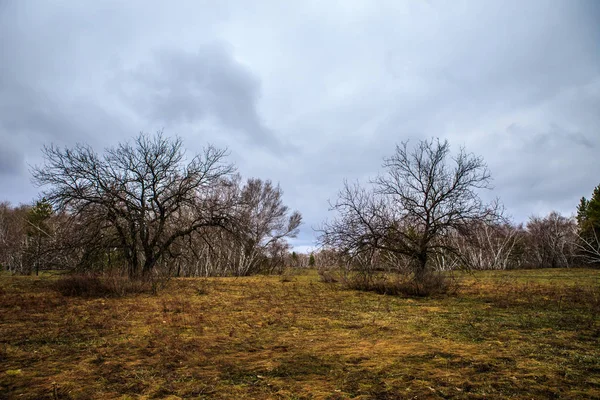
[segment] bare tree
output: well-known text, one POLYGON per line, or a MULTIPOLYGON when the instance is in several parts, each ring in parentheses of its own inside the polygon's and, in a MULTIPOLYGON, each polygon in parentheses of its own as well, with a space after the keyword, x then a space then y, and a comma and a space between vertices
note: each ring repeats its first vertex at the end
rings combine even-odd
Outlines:
POLYGON ((504 270, 510 268, 518 267, 521 260, 518 259, 515 249, 521 238, 522 229, 514 226, 508 223, 496 223, 485 221, 477 221, 469 226, 465 231, 467 235, 453 235, 450 239, 459 250, 460 257, 449 257, 457 264, 461 264, 471 269, 481 270, 486 269, 504 270))
POLYGON ((272 259, 277 258, 287 247, 282 244, 283 239, 296 236, 302 220, 301 214, 296 210, 289 215, 289 208, 282 203, 283 192, 279 186, 275 186, 268 180, 264 182, 260 179, 249 179, 241 190, 237 219, 239 230, 239 237, 243 249, 240 255, 240 275, 246 275, 255 271, 258 267, 258 263, 261 255, 270 254, 272 259))
POLYGON ((530 266, 540 268, 554 268, 571 267, 575 256, 576 231, 576 223, 574 219, 563 216, 556 212, 552 212, 544 218, 534 216, 530 217, 526 227, 528 235, 528 247, 527 245, 530 266))
POLYGON ((24 223, 30 208, 27 206, 11 207, 6 201, 0 204, 0 266, 13 273, 23 273, 28 272, 24 258, 26 243, 26 232, 27 228, 24 223))
POLYGON ((242 185, 240 175, 234 175, 222 188, 223 198, 232 199, 233 206, 230 215, 230 222, 226 230, 211 226, 205 227, 190 235, 175 242, 170 251, 176 256, 174 273, 178 276, 248 275, 259 272, 268 273, 281 270, 285 263, 289 259, 287 238, 296 236, 301 219, 299 212, 292 212, 282 202, 282 189, 268 181, 252 178, 242 185))
POLYGON ((357 184, 351 185, 346 182, 336 201, 331 208, 338 214, 334 220, 326 222, 321 229, 320 241, 323 246, 337 249, 354 257, 358 255, 371 259, 381 252, 394 254, 409 261, 416 281, 421 281, 431 269, 431 257, 440 252, 459 252, 458 248, 446 239, 450 234, 462 234, 475 222, 496 219, 498 208, 483 203, 477 191, 490 187, 490 174, 482 159, 461 149, 455 156, 451 158, 449 143, 438 139, 421 141, 411 150, 406 142, 396 148, 395 154, 383 161, 385 173, 373 180, 371 188, 364 188, 357 184))
POLYGON ((0 267, 4 267, 13 273, 23 274, 38 273, 42 270, 53 269, 63 269, 74 265, 76 249, 75 242, 82 239, 80 235, 72 230, 72 226, 63 214, 55 214, 49 204, 43 200, 30 205, 21 205, 17 207, 12 207, 6 203, 0 203, 0 267))
POLYGON ((131 143, 121 143, 116 147, 107 149, 101 156, 87 145, 77 145, 73 148, 44 147, 45 164, 32 168, 33 180, 37 185, 49 187, 43 194, 55 206, 72 216, 93 221, 101 230, 98 234, 113 238, 127 263, 130 276, 146 275, 151 272, 159 260, 167 255, 176 240, 206 227, 227 225, 231 205, 230 199, 223 198, 220 188, 224 179, 234 171, 234 167, 223 162, 227 151, 208 146, 202 153, 186 161, 180 138, 169 139, 160 132, 153 136, 141 134, 131 143))
POLYGON ((585 263, 595 265, 600 265, 600 237, 597 232, 597 230, 591 230, 585 235, 581 233, 578 229, 574 229, 574 234, 577 238, 575 245, 580 254, 580 257, 585 263))

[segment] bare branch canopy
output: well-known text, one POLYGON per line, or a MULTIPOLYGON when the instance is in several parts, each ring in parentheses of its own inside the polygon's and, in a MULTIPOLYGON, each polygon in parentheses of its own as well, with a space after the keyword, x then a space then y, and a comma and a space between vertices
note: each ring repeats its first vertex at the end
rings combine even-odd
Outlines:
POLYGON ((445 239, 450 233, 461 232, 474 222, 496 219, 498 215, 498 205, 484 203, 479 196, 479 190, 490 188, 491 180, 490 172, 482 159, 461 148, 456 155, 451 156, 449 142, 433 139, 419 142, 414 148, 410 148, 407 141, 397 146, 394 154, 383 162, 384 173, 372 180, 368 188, 346 182, 337 199, 331 206, 336 215, 334 219, 325 223, 321 229, 320 241, 322 245, 341 249, 352 257, 361 254, 371 254, 376 250, 407 256, 414 264, 415 277, 426 273, 430 257, 440 251, 459 251, 445 239))

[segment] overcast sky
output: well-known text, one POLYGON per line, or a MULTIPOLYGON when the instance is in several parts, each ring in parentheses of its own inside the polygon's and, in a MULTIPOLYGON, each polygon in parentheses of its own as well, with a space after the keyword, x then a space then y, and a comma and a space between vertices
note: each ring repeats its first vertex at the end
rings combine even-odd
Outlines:
POLYGON ((286 204, 302 212, 305 221, 295 245, 298 250, 314 246, 313 228, 328 216, 328 199, 333 199, 345 178, 365 180, 379 172, 382 160, 403 140, 436 137, 447 138, 454 150, 462 146, 486 159, 495 180, 492 197, 499 196, 516 222, 554 210, 571 215, 581 195, 588 197, 600 179, 600 2, 594 0, 462 1, 347 1, 63 1, 0 0, 0 199, 16 203, 32 201, 38 191, 30 183, 28 164, 39 164, 42 144, 72 145, 83 141, 101 150, 144 131, 182 136, 189 152, 196 152, 208 143, 228 148, 242 175, 280 181, 286 204))

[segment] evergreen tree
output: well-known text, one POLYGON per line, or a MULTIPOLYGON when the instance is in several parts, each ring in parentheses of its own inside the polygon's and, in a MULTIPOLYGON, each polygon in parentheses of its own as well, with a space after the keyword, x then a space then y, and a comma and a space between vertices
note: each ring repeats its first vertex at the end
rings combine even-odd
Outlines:
POLYGON ((308 263, 309 267, 314 267, 315 265, 315 258, 312 252, 309 257, 309 261, 308 263))
POLYGON ((594 263, 599 263, 598 256, 600 253, 600 184, 594 190, 590 199, 582 197, 577 208, 577 214, 578 232, 581 243, 582 255, 594 263))
POLYGON ((600 184, 593 190, 592 196, 589 200, 584 197, 581 198, 580 203, 577 208, 577 220, 580 231, 580 233, 585 233, 591 230, 596 230, 600 229, 600 184))
POLYGON ((42 247, 45 240, 51 236, 49 227, 47 222, 52 215, 53 211, 52 206, 44 197, 43 199, 36 202, 36 203, 29 211, 26 218, 27 226, 26 232, 29 239, 27 242, 28 252, 30 257, 30 261, 33 265, 36 275, 39 275, 40 266, 43 262, 42 258, 42 247))

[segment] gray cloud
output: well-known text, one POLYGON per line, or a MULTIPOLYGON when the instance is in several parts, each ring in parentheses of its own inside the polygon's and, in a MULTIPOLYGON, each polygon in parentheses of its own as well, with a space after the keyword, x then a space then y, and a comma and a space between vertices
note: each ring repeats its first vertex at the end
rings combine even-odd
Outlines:
POLYGON ((234 59, 230 50, 223 44, 204 45, 194 53, 170 49, 158 51, 152 63, 143 64, 119 77, 117 84, 125 89, 123 94, 138 112, 148 119, 166 125, 197 123, 211 118, 231 132, 245 138, 247 144, 262 145, 272 150, 282 150, 282 144, 272 131, 265 126, 257 109, 260 96, 260 82, 248 69, 234 59))
POLYGON ((379 172, 382 158, 391 154, 397 142, 435 136, 448 139, 455 150, 460 146, 484 157, 493 172, 495 189, 485 196, 499 196, 517 221, 555 209, 566 214, 574 212, 579 197, 590 194, 600 175, 597 153, 600 146, 600 26, 600 7, 596 1, 501 1, 413 2, 353 0, 341 3, 260 1, 249 4, 233 0, 219 2, 183 1, 172 4, 151 1, 61 2, 56 4, 24 1, 0 3, 0 144, 0 187, 8 188, 0 200, 29 201, 37 192, 28 182, 25 163, 38 163, 42 144, 52 142, 69 145, 82 140, 100 149, 144 130, 182 135, 190 151, 197 151, 208 142, 231 149, 231 157, 245 176, 257 176, 281 182, 287 204, 302 211, 306 219, 296 246, 313 246, 312 228, 327 216, 327 199, 334 197, 344 178, 365 180, 379 172))

